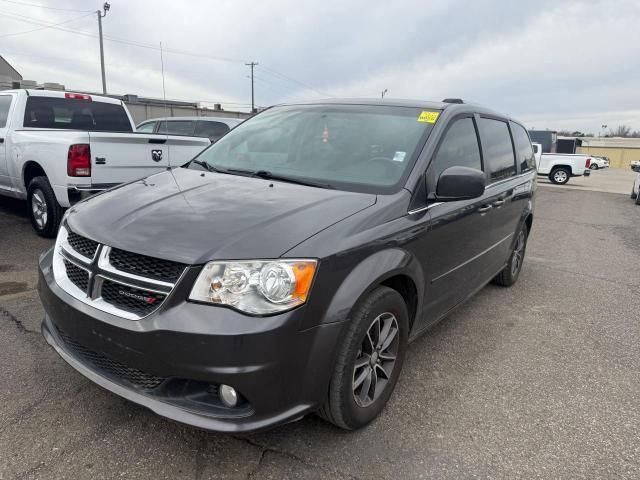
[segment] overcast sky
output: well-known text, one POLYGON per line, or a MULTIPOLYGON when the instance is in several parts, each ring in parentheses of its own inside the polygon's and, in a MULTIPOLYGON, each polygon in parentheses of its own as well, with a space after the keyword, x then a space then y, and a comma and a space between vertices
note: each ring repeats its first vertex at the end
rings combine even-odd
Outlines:
MULTIPOLYGON (((264 106, 285 101, 332 96, 378 97, 383 89, 388 89, 388 97, 436 100, 457 96, 508 113, 525 122, 529 128, 571 129, 597 133, 603 123, 612 127, 625 122, 640 131, 640 0, 576 1, 548 0, 476 0, 472 1, 430 0, 361 1, 357 0, 208 0, 171 1, 113 0, 104 24, 108 92, 162 97, 162 85, 159 43, 163 43, 167 98, 225 103, 226 108, 245 110, 250 102, 249 68, 243 63, 256 60, 256 104, 264 106)), ((63 83, 70 89, 101 91, 96 16, 87 13, 100 7, 98 0, 0 0, 0 53, 28 79, 63 83)))

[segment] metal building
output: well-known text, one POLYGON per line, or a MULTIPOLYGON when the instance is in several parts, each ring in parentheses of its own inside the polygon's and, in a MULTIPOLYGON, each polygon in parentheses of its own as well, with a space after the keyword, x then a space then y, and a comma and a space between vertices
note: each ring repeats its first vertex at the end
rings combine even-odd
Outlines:
POLYGON ((12 88, 14 82, 19 82, 23 80, 22 75, 10 64, 0 55, 0 89, 8 89, 12 88))
POLYGON ((630 162, 634 160, 640 160, 640 138, 624 138, 616 137, 612 138, 602 137, 597 137, 593 138, 582 138, 582 146, 578 147, 576 153, 584 153, 596 156, 603 156, 609 159, 611 168, 630 168, 630 162))

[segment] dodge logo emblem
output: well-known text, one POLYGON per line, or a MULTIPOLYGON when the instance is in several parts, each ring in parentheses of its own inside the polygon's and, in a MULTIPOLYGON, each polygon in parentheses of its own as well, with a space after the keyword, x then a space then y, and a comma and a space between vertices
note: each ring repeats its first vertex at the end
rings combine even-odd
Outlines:
POLYGON ((162 150, 155 150, 155 149, 151 151, 151 153, 152 159, 156 162, 158 162, 162 160, 163 152, 162 150))

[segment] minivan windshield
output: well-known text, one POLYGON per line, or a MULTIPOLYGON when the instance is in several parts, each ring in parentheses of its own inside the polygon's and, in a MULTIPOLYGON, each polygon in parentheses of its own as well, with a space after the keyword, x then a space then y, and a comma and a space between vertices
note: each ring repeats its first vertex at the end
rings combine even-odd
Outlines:
POLYGON ((329 105, 275 106, 243 123, 199 155, 187 168, 206 168, 227 173, 256 175, 277 180, 291 181, 344 190, 383 193, 395 190, 408 174, 433 125, 424 121, 423 108, 368 105, 329 105))

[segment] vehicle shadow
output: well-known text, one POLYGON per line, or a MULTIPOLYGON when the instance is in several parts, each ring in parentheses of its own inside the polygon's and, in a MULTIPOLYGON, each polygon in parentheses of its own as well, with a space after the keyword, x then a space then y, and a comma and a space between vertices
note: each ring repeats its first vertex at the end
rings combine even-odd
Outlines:
POLYGON ((19 217, 28 219, 27 209, 27 205, 25 201, 8 197, 0 197, 0 214, 3 214, 14 217, 19 217))

